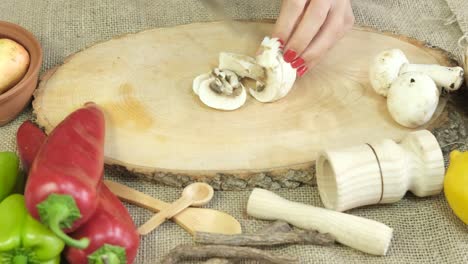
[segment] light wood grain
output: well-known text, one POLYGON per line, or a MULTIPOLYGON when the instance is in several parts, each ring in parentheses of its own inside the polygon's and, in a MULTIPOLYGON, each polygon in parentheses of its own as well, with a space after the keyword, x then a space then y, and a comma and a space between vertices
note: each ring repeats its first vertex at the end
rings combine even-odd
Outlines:
POLYGON ((445 171, 444 162, 442 151, 435 137, 427 129, 409 133, 399 144, 388 139, 343 149, 327 149, 320 154, 317 163, 317 182, 321 199, 326 208, 338 211, 343 211, 362 206, 383 203, 393 203, 399 201, 409 190, 417 196, 422 197, 439 194, 442 190, 445 171))
MULTIPOLYGON (((373 92, 368 80, 368 69, 371 58, 384 49, 400 48, 413 63, 437 63, 448 65, 450 60, 440 51, 424 47, 421 43, 357 27, 341 41, 327 56, 325 60, 305 77, 297 81, 292 91, 286 98, 272 104, 263 104, 250 98, 243 108, 230 112, 219 111, 204 106, 192 92, 191 84, 194 77, 208 71, 218 63, 218 54, 223 51, 253 55, 263 37, 271 33, 272 23, 248 22, 238 22, 237 28, 250 32, 255 28, 257 34, 233 35, 224 23, 205 23, 150 30, 117 38, 91 47, 68 58, 64 64, 46 74, 37 90, 33 104, 38 123, 49 131, 69 113, 88 101, 93 101, 100 105, 106 114, 107 128, 105 151, 106 163, 122 166, 134 173, 152 178, 173 177, 175 183, 184 185, 190 181, 222 175, 229 175, 243 179, 262 172, 274 174, 292 169, 299 170, 310 169, 320 151, 326 148, 350 146, 384 138, 399 140, 410 130, 395 123, 387 112, 385 99, 373 92)), ((440 104, 437 114, 443 113, 444 104, 440 104)))
POLYGON ((173 217, 187 208, 191 206, 201 206, 206 204, 213 198, 214 192, 212 187, 205 183, 194 183, 184 188, 182 195, 179 199, 172 203, 166 208, 162 210, 138 228, 138 232, 142 235, 147 235, 167 220, 173 217))
MULTIPOLYGON (((182 227, 193 236, 197 232, 207 232, 223 234, 238 234, 242 233, 241 225, 236 219, 227 213, 211 209, 203 208, 187 208, 172 218, 173 221, 182 227)), ((170 204, 159 200, 122 184, 116 182, 105 180, 106 186, 116 195, 121 199, 128 202, 150 210, 156 212, 169 208, 170 204)))
POLYGON ((251 216, 261 219, 268 220, 282 220, 300 228, 316 230, 322 233, 328 233, 336 238, 337 242, 367 253, 377 255, 385 255, 390 245, 393 234, 393 229, 382 223, 372 220, 331 210, 289 201, 267 190, 261 189, 254 189, 249 198, 247 208, 247 213, 251 216))

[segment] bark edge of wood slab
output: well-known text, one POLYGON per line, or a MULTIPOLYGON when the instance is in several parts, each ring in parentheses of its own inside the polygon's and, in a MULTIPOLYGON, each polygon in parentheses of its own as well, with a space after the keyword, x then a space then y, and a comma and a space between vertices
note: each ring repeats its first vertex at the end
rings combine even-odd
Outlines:
MULTIPOLYGON (((397 125, 386 111, 385 100, 374 93, 367 80, 368 62, 376 52, 388 48, 402 48, 412 61, 423 63, 437 63, 449 66, 458 65, 451 54, 408 37, 379 32, 369 28, 357 27, 331 52, 326 60, 298 83, 296 88, 284 99, 272 104, 261 104, 250 98, 244 107, 233 112, 222 112, 204 107, 191 92, 191 82, 194 77, 216 65, 219 52, 224 51, 253 54, 260 41, 272 29, 271 21, 261 22, 242 21, 238 24, 250 32, 250 28, 255 26, 258 36, 235 39, 237 43, 231 43, 229 32, 222 22, 198 23, 150 30, 122 36, 96 45, 68 57, 62 66, 50 70, 43 75, 33 103, 33 109, 39 125, 50 131, 66 114, 86 101, 94 101, 103 107, 110 128, 106 148, 106 165, 167 185, 182 187, 197 181, 206 182, 218 190, 240 190, 258 187, 268 189, 295 188, 304 184, 315 184, 315 161, 317 153, 324 148, 360 144, 366 141, 388 138, 398 141, 410 130, 397 125), (139 62, 136 72, 128 66, 132 59, 139 62), (354 63, 352 67, 343 62, 343 54, 354 63), (190 60, 175 60, 186 55, 192 55, 190 60), (134 44, 141 44, 137 52, 131 48, 134 44), (172 121, 167 113, 175 114, 177 120, 172 121), (103 51, 111 54, 107 57, 99 57, 103 51), (370 131, 375 131, 370 138, 363 138, 370 131), (182 123, 186 129, 176 130, 182 123), (185 135, 188 131, 197 131, 189 136, 185 135), (183 50, 177 43, 185 43, 183 50), (169 69, 178 69, 175 75, 169 69), (114 47, 119 53, 112 53, 114 47), (218 122, 221 126, 212 128, 218 122), (162 38, 169 34, 172 38, 162 38), (200 139, 197 135, 207 135, 200 139)), ((446 136, 455 128, 464 131, 460 115, 447 111, 452 100, 442 100, 434 118, 425 128, 453 142, 458 139, 446 136)), ((454 132, 460 139, 465 132, 454 132)))

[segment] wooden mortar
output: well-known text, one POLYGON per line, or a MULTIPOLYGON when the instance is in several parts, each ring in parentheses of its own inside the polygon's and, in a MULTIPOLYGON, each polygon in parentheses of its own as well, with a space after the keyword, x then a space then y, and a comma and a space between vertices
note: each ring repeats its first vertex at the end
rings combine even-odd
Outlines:
POLYGON ((399 144, 389 139, 374 143, 360 145, 347 148, 332 150, 327 150, 321 153, 317 161, 317 183, 321 199, 325 207, 338 211, 342 211, 366 205, 398 202, 408 190, 417 196, 422 197, 438 194, 442 190, 445 168, 441 149, 435 137, 427 129, 409 133, 399 144))

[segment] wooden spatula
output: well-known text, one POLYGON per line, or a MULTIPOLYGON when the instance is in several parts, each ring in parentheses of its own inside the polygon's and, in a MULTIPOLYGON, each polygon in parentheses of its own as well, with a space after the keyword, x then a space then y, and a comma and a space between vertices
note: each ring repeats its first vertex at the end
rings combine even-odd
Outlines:
MULTIPOLYGON (((183 228, 193 236, 197 232, 207 232, 225 234, 238 234, 242 232, 241 225, 235 218, 228 214, 217 210, 202 208, 187 208, 172 218, 172 220, 183 228)), ((136 205, 154 212, 158 212, 168 207, 170 205, 153 197, 138 191, 127 186, 113 181, 105 180, 104 182, 109 189, 122 200, 136 205)))

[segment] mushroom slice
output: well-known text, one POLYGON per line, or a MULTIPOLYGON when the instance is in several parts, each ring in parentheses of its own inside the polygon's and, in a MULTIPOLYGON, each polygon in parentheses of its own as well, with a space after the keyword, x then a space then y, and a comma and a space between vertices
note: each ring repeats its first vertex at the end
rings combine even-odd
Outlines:
POLYGON ((239 108, 245 103, 247 95, 244 86, 240 83, 239 78, 234 72, 227 70, 222 70, 218 68, 214 68, 210 73, 198 75, 193 81, 193 90, 199 97, 202 102, 206 105, 213 108, 223 110, 233 110, 239 108))
POLYGON ((219 58, 219 68, 223 70, 229 70, 235 72, 238 76, 242 77, 246 77, 257 80, 263 80, 265 77, 265 71, 263 67, 257 64, 254 58, 244 55, 232 53, 225 52, 221 52, 219 58))
POLYGON ((192 84, 192 88, 195 94, 198 95, 198 91, 201 83, 202 82, 208 79, 214 79, 211 75, 211 73, 205 73, 198 76, 194 79, 192 84))
POLYGON ((405 127, 414 128, 418 127, 426 123, 430 120, 434 113, 438 104, 440 93, 434 81, 429 76, 422 73, 414 72, 409 72, 401 75, 393 82, 388 92, 387 107, 394 120, 405 127))
POLYGON ((399 75, 400 70, 403 64, 408 63, 408 59, 402 51, 398 49, 389 49, 377 54, 371 63, 369 71, 369 78, 372 86, 375 91, 379 94, 383 96, 387 96, 388 91, 392 83, 399 75))
POLYGON ((244 87, 241 83, 235 88, 233 88, 232 94, 225 94, 223 88, 224 86, 219 87, 215 82, 216 78, 212 78, 202 81, 198 90, 198 94, 201 101, 206 105, 213 108, 221 110, 234 110, 242 106, 246 102, 247 94, 244 87), (219 88, 213 88, 217 86, 219 88))
POLYGON ((289 63, 285 62, 280 51, 280 42, 275 38, 270 38, 266 37, 262 42, 261 47, 262 48, 261 52, 257 57, 257 63, 261 66, 265 68, 266 76, 264 83, 258 81, 256 88, 250 88, 249 91, 254 98, 261 102, 272 102, 280 99, 287 95, 293 86, 296 79, 296 71, 289 63))

